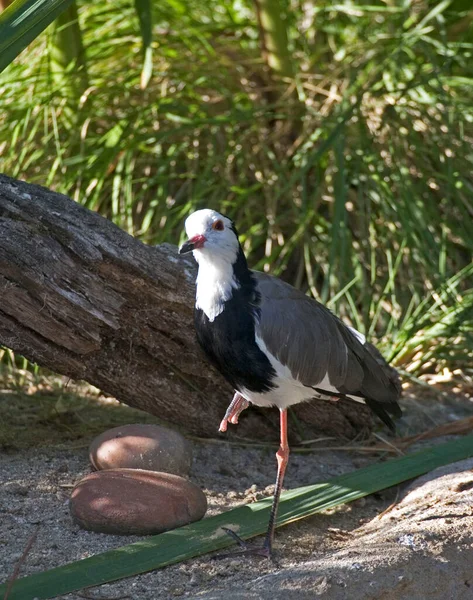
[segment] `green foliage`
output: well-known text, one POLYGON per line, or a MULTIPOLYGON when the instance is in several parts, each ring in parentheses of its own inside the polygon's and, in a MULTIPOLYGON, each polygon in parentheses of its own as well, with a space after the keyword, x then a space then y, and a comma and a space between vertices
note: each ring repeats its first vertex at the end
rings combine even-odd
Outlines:
POLYGON ((266 61, 269 67, 277 74, 284 77, 293 77, 295 72, 293 61, 288 46, 287 28, 282 13, 281 6, 279 0, 255 0, 254 5, 259 25, 259 30, 263 53, 263 57, 266 61))
MULTIPOLYGON (((110 551, 44 572, 31 575, 14 582, 8 600, 44 599, 51 598, 86 587, 90 587, 156 569, 230 546, 233 542, 221 527, 233 528, 244 540, 265 532, 272 499, 265 499, 180 528, 110 551)), ((281 526, 312 515, 326 509, 336 507, 416 477, 438 467, 473 456, 473 437, 472 435, 400 458, 377 464, 316 484, 282 493, 277 525, 281 526)), ((0 595, 8 587, 0 584, 0 595)))
POLYGON ((397 364, 417 375, 435 369, 465 367, 473 357, 473 291, 470 264, 473 247, 472 163, 473 79, 472 43, 463 25, 470 15, 462 0, 370 2, 282 2, 295 80, 285 93, 271 78, 261 54, 260 33, 252 2, 160 0, 152 4, 152 19, 147 2, 133 2, 99 2, 78 4, 90 85, 77 103, 74 122, 70 122, 65 98, 52 79, 46 32, 0 76, 0 145, 2 169, 11 175, 49 186, 100 212, 146 243, 178 242, 186 214, 205 205, 219 209, 236 219, 251 264, 274 272, 325 301, 344 318, 379 341, 397 364), (148 40, 152 20, 153 43, 148 40))
POLYGON ((17 55, 66 9, 72 4, 74 0, 17 0, 0 14, 0 72, 4 70, 17 55))
POLYGON ((143 65, 141 75, 141 87, 142 89, 146 88, 150 80, 152 72, 152 42, 153 38, 152 15, 152 5, 150 0, 135 0, 135 6, 140 26, 141 34, 143 42, 143 65))
POLYGON ((61 90, 61 94, 75 104, 88 87, 87 71, 81 32, 78 20, 77 4, 74 2, 56 18, 53 27, 53 33, 49 48, 51 71, 57 88, 61 90))

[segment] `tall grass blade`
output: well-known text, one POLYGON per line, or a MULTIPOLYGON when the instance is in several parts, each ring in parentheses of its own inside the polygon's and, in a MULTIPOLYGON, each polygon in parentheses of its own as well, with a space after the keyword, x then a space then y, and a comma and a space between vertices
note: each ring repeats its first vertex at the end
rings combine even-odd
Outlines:
POLYGON ((63 95, 69 99, 73 105, 77 104, 82 94, 88 86, 88 80, 86 59, 78 13, 77 4, 74 2, 56 18, 54 25, 54 31, 50 44, 51 68, 53 78, 63 95))
POLYGON ((288 36, 285 21, 282 15, 283 7, 278 0, 256 0, 255 5, 262 43, 264 57, 267 62, 269 67, 277 74, 282 76, 291 77, 294 73, 294 69, 291 55, 288 48, 288 36))
POLYGON ((151 78, 153 65, 152 60, 152 29, 153 25, 152 16, 152 7, 151 0, 135 0, 135 7, 139 21, 140 29, 142 38, 143 56, 143 63, 140 84, 141 89, 146 89, 151 78))
POLYGON ((0 72, 4 70, 28 44, 34 40, 54 19, 72 4, 74 0, 16 0, 7 9, 0 14, 0 72))
MULTIPOLYGON (((266 528, 271 505, 271 497, 253 504, 244 506, 184 527, 129 545, 41 573, 35 574, 16 581, 9 596, 9 600, 26 600, 51 598, 78 590, 153 570, 227 547, 234 543, 222 530, 223 526, 231 528, 245 539, 263 533, 266 528)), ((277 525, 281 526, 309 516, 322 510, 338 506, 421 475, 433 469, 473 456, 473 434, 460 439, 380 464, 376 464, 332 479, 327 482, 303 487, 286 492, 282 495, 277 525)), ((5 584, 0 587, 0 597, 6 592, 5 584)))

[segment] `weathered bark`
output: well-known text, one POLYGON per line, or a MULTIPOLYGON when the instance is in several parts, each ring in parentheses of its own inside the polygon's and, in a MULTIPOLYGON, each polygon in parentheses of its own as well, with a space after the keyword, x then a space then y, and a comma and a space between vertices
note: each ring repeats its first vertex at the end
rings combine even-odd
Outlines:
MULTIPOLYGON (((196 267, 192 258, 179 257, 174 246, 166 244, 156 247, 147 246, 125 233, 110 222, 60 194, 0 175, 0 343, 44 367, 72 378, 85 380, 127 404, 149 412, 196 435, 216 436, 218 425, 232 396, 232 390, 207 362, 196 343, 192 321, 196 267)), ((350 403, 313 402, 296 408, 295 413, 306 435, 321 433, 351 438, 372 422, 366 409, 350 403)), ((277 411, 248 409, 242 416, 239 427, 229 427, 229 434, 237 437, 277 439, 277 411)), ((299 436, 301 427, 292 427, 294 437, 299 436)))

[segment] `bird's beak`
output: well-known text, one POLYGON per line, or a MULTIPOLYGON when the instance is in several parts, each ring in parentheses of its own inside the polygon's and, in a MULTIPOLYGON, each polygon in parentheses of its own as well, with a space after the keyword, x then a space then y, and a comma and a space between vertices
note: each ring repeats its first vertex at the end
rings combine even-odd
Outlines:
POLYGON ((179 254, 186 254, 198 248, 202 248, 204 244, 207 241, 204 235, 196 235, 185 242, 180 246, 179 250, 179 254))

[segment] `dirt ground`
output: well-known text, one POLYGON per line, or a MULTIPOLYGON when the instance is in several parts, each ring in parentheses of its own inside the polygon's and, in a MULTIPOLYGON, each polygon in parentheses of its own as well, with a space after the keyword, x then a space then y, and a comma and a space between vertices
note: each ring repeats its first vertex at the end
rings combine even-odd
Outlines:
MULTIPOLYGON (((21 568, 20 576, 45 570, 139 540, 136 536, 113 536, 82 531, 71 520, 68 504, 69 495, 74 484, 91 471, 87 451, 90 440, 99 432, 124 422, 153 422, 153 418, 113 402, 54 395, 27 396, 6 391, 0 394, 0 578, 3 582, 11 575, 34 531, 38 530, 38 535, 21 568)), ((255 598, 301 598, 301 588, 285 589, 283 596, 264 592, 264 579, 298 571, 312 561, 332 556, 357 534, 358 529, 371 521, 392 503, 400 490, 391 489, 333 510, 328 511, 278 530, 276 540, 277 564, 254 558, 229 558, 214 561, 209 555, 156 571, 66 596, 67 600, 128 598, 142 600, 177 598, 220 598, 225 596, 225 589, 258 589, 263 591, 241 596, 255 598)), ((208 517, 260 498, 272 493, 276 467, 273 448, 230 444, 223 441, 194 441, 194 461, 190 479, 203 488, 209 503, 208 517)), ((284 486, 290 488, 322 481, 382 459, 382 454, 327 448, 302 453, 294 449, 284 486)), ((473 404, 468 397, 432 400, 424 394, 424 398, 410 397, 404 403, 408 413, 399 427, 402 435, 409 435, 455 419, 473 416, 473 404)), ((342 581, 337 592, 323 597, 359 599, 343 591, 342 581)), ((338 441, 320 441, 318 448, 342 444, 338 441)))

